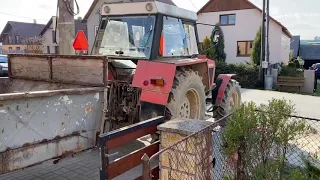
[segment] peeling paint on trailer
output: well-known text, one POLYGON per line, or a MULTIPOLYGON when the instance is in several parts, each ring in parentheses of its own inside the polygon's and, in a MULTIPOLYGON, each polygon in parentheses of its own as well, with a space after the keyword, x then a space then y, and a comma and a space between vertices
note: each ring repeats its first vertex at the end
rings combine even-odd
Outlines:
POLYGON ((83 150, 94 146, 97 121, 101 121, 102 111, 102 98, 97 99, 98 96, 103 97, 103 91, 91 91, 86 93, 76 94, 67 94, 69 95, 58 94, 45 97, 42 94, 40 97, 24 98, 5 100, 0 101, 0 173, 22 168, 60 155, 68 151, 73 152, 79 150, 83 150))
POLYGON ((93 142, 92 137, 94 137, 94 132, 89 132, 81 133, 64 137, 57 138, 50 141, 42 142, 35 144, 26 144, 20 148, 14 149, 9 149, 4 152, 0 153, 0 174, 8 172, 30 166, 34 164, 37 164, 48 159, 50 159, 58 157, 63 158, 73 154, 79 151, 90 148, 94 146, 93 142))

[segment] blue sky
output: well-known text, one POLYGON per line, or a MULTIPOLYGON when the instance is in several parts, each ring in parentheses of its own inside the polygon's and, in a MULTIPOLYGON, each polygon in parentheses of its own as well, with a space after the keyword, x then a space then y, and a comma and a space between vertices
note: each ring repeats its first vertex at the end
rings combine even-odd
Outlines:
MULTIPOLYGON (((271 15, 288 28, 293 35, 301 35, 303 39, 312 39, 316 36, 320 36, 320 0, 270 0, 270 6, 271 15)), ((33 22, 33 19, 37 19, 38 23, 46 24, 50 17, 55 15, 56 13, 57 0, 0 0, 0 32, 3 29, 7 21, 11 20, 12 21, 33 22)), ((208 0, 172 0, 180 7, 195 11, 201 8, 208 0)), ((78 0, 80 8, 80 16, 83 17, 89 8, 93 0, 78 0)), ((262 5, 262 0, 249 0, 259 7, 262 5)))

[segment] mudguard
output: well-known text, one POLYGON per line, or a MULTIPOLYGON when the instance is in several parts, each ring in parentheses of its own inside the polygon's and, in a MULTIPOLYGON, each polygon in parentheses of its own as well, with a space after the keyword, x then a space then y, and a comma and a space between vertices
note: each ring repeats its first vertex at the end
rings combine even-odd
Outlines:
POLYGON ((215 104, 219 104, 221 103, 224 96, 224 93, 227 86, 231 78, 237 74, 220 74, 217 79, 217 83, 218 82, 220 81, 219 86, 216 87, 219 89, 216 89, 217 93, 217 96, 215 100, 214 96, 214 91, 216 90, 213 90, 212 95, 213 102, 215 101, 215 104))

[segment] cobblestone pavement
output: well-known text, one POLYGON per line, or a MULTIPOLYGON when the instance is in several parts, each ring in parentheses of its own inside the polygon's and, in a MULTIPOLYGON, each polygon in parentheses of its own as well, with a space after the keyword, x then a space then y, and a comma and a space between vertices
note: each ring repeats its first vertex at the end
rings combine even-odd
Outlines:
MULTIPOLYGON (((53 163, 54 160, 49 160, 37 165, 20 170, 4 174, 0 174, 0 180, 99 180, 100 157, 99 150, 96 148, 79 153, 61 160, 56 164, 53 163)), ((119 158, 143 147, 149 144, 148 141, 137 140, 109 153, 111 154, 118 153, 110 158, 111 162, 119 158)), ((141 165, 121 175, 114 179, 117 180, 127 180, 134 179, 141 176, 142 169, 141 165)))

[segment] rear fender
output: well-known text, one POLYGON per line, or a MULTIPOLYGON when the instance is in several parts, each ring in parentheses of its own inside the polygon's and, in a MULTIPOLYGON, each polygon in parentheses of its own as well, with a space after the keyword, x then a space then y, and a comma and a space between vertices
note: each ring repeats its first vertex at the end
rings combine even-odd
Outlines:
POLYGON ((173 85, 173 81, 175 76, 176 70, 176 65, 174 64, 165 63, 150 61, 139 60, 137 65, 132 84, 133 87, 141 88, 142 92, 141 91, 140 101, 148 102, 157 104, 162 105, 166 105, 173 85), (164 86, 157 86, 150 84, 150 80, 154 78, 160 78, 164 80, 164 86))
MULTIPOLYGON (((237 74, 220 74, 217 79, 217 81, 221 80, 222 81, 220 87, 216 87, 219 88, 218 91, 217 98, 216 96, 215 104, 219 104, 221 103, 223 98, 224 98, 224 93, 227 86, 228 85, 231 78, 237 74)), ((213 102, 214 100, 214 94, 212 94, 213 102)))

